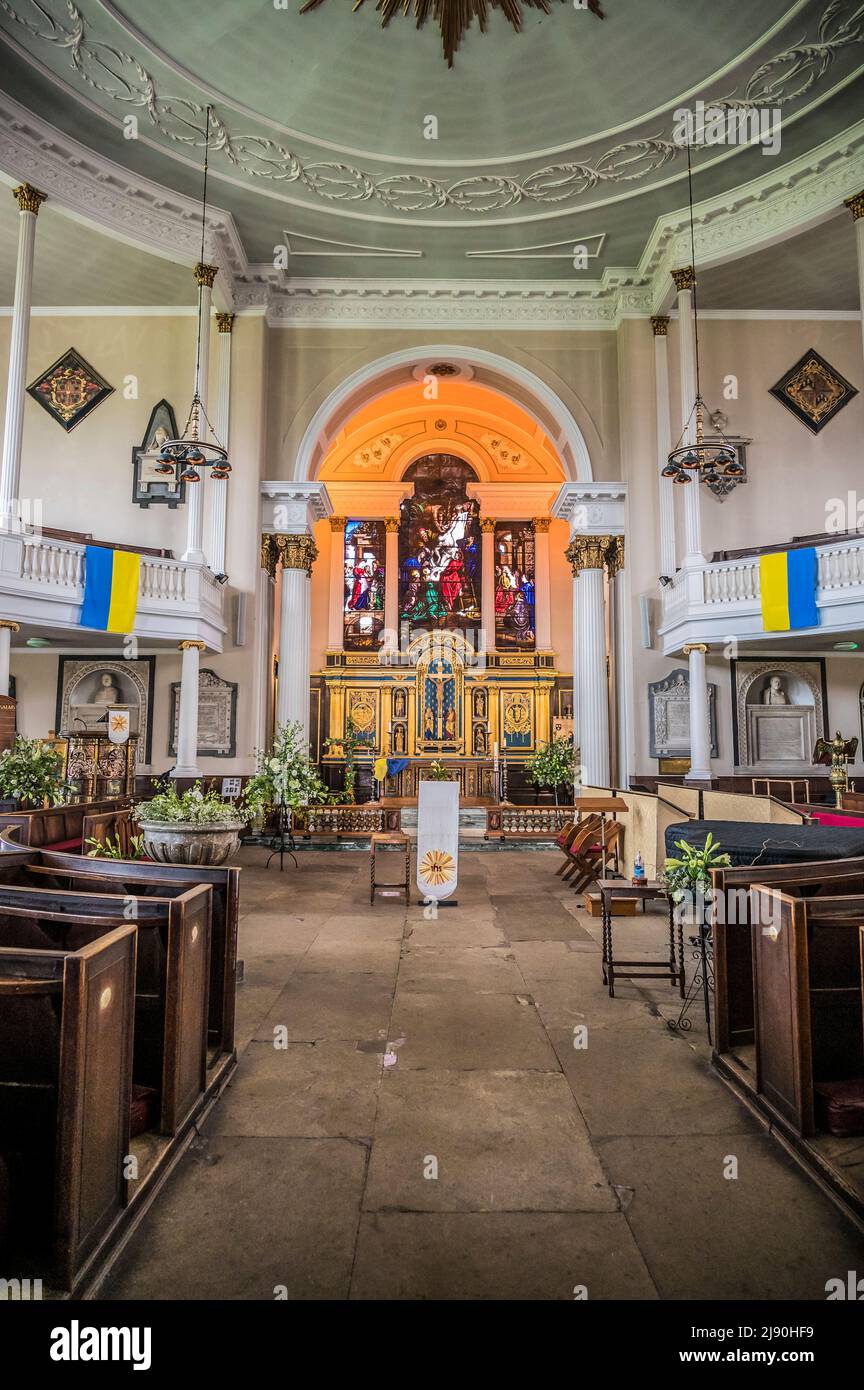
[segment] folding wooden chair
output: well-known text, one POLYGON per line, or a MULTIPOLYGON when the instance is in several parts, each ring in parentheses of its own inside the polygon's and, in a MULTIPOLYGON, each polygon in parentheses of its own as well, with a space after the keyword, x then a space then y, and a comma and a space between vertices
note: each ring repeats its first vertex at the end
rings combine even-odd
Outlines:
POLYGON ((588 815, 582 820, 575 823, 565 851, 565 862, 562 867, 564 880, 569 881, 574 873, 580 872, 583 857, 589 845, 597 840, 602 824, 600 817, 596 815, 588 815))
POLYGON ((597 826, 592 826, 592 833, 587 842, 583 842, 578 852, 573 856, 575 877, 569 880, 576 892, 583 892, 602 872, 604 858, 608 870, 610 861, 614 864, 615 872, 619 872, 619 846, 624 827, 620 822, 609 821, 598 830, 597 826))

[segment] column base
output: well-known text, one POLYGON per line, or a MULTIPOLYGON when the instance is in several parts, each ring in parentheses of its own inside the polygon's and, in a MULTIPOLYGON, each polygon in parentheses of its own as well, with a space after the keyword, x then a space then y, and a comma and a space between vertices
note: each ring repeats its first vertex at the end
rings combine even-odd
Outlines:
POLYGON ((179 765, 170 770, 169 777, 177 779, 198 779, 204 776, 201 770, 193 766, 179 766, 179 765))

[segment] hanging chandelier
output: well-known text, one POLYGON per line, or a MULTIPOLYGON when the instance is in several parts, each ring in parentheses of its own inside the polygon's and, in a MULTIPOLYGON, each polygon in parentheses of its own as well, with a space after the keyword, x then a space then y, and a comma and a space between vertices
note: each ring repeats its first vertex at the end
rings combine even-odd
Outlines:
POLYGON ((688 197, 693 283, 692 287, 696 381, 696 398, 675 447, 669 454, 661 475, 678 484, 689 484, 694 474, 711 487, 724 479, 736 480, 744 476, 745 470, 736 450, 720 429, 717 435, 706 439, 704 429, 705 403, 701 393, 696 277, 691 148, 688 140, 687 147, 688 197), (695 419, 694 439, 684 442, 695 419))
MULTIPOLYGON (((210 468, 212 479, 225 480, 232 470, 227 451, 219 442, 200 397, 201 348, 205 278, 198 274, 198 302, 195 379, 194 393, 183 431, 179 438, 166 440, 157 454, 158 461, 154 466, 156 472, 163 475, 172 474, 183 482, 195 485, 201 481, 200 469, 210 468), (202 416, 213 441, 201 439, 202 416)), ((198 270, 204 264, 211 106, 206 107, 205 153, 204 157, 201 238, 201 250, 198 270)))
MULTIPOLYGON (((437 22, 448 67, 452 67, 454 55, 465 32, 476 17, 481 32, 485 33, 489 7, 501 9, 514 30, 519 32, 522 26, 523 8, 541 10, 547 15, 552 12, 550 0, 377 0, 376 9, 382 14, 382 27, 387 27, 391 19, 400 12, 407 17, 413 14, 416 29, 420 30, 431 17, 437 22)), ((599 0, 585 0, 584 6, 600 19, 604 19, 599 0)), ((324 0, 306 0, 299 13, 304 14, 322 5, 324 0)), ((353 9, 358 10, 365 0, 354 0, 353 9)))

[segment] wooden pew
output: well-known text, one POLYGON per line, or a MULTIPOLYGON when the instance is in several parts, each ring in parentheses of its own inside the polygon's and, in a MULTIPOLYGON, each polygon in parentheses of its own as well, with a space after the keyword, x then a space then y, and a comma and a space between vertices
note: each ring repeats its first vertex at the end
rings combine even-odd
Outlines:
POLYGON ((34 848, 53 847, 62 852, 85 853, 83 847, 85 818, 103 814, 106 818, 103 824, 110 829, 111 815, 128 812, 128 801, 119 797, 105 800, 75 803, 49 808, 44 808, 28 811, 0 812, 0 832, 15 832, 17 844, 34 848))
POLYGON ((212 891, 208 885, 197 885, 170 899, 16 886, 0 882, 0 945, 10 941, 21 948, 75 950, 114 927, 131 921, 138 929, 133 1070, 135 1082, 159 1092, 159 1132, 170 1136, 180 1132, 204 1094, 206 1081, 210 922, 212 891))
MULTIPOLYGON (((217 1077, 214 1068, 234 1058, 235 991, 240 875, 240 867, 170 866, 145 862, 82 858, 78 856, 43 851, 28 864, 27 878, 34 883, 49 885, 74 884, 78 891, 111 891, 148 896, 172 897, 183 893, 197 883, 212 887, 208 1044, 211 1050, 209 1087, 217 1077)), ((0 854, 0 874, 5 860, 0 854)))
POLYGON ((51 1279, 68 1291, 121 1218, 127 1197, 123 1166, 129 1143, 137 927, 129 923, 109 929, 76 950, 46 950, 20 946, 7 921, 0 950, 0 1144, 9 1187, 9 1255, 25 1270, 27 1259, 47 1260, 51 1279))
POLYGON ((750 889, 754 978, 756 1057, 756 1092, 766 1110, 803 1138, 816 1133, 815 1086, 820 1082, 847 1080, 864 1076, 864 1022, 859 934, 864 915, 864 896, 796 898, 776 888, 756 884, 750 889))
POLYGON ((88 813, 83 817, 82 834, 82 854, 90 855, 94 847, 91 841, 97 842, 103 846, 118 844, 124 856, 128 856, 131 847, 132 825, 132 810, 128 809, 106 809, 88 813))
POLYGON ((766 866, 754 865, 712 870, 711 924, 713 933, 716 1024, 715 1059, 754 1042, 753 957, 750 924, 750 887, 755 883, 779 887, 791 896, 807 898, 827 894, 864 893, 864 858, 766 866))

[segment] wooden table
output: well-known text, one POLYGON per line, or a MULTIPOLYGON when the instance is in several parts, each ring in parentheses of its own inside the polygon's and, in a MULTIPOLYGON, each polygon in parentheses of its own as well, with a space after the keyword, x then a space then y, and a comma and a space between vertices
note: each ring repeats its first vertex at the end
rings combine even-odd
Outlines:
POLYGON ((652 880, 636 884, 624 880, 603 878, 598 881, 601 903, 602 927, 602 960, 603 980, 608 986, 609 997, 614 997, 615 978, 668 978, 673 985, 678 984, 682 999, 685 995, 683 926, 680 920, 677 925, 677 960, 676 955, 676 927, 672 902, 664 885, 652 880), (612 902, 616 898, 634 898, 644 903, 649 900, 661 898, 667 902, 669 923, 669 955, 668 964, 646 959, 616 960, 614 956, 612 902))
POLYGON ((394 831, 392 832, 379 832, 372 834, 370 842, 370 903, 374 904, 376 892, 384 892, 389 889, 391 894, 405 892, 406 906, 410 901, 411 841, 404 832, 394 831), (401 849, 404 854, 404 883, 389 883, 376 884, 376 852, 379 847, 386 850, 401 849))

